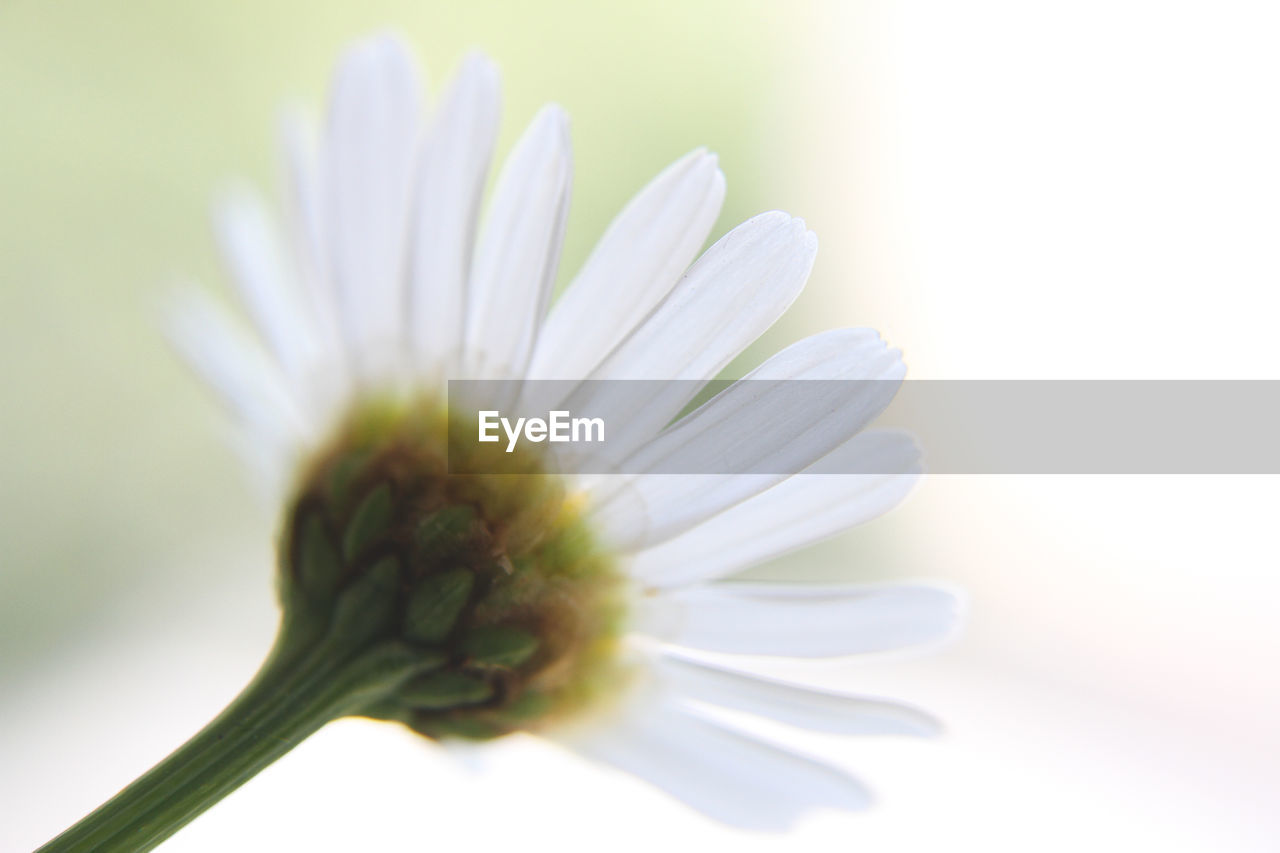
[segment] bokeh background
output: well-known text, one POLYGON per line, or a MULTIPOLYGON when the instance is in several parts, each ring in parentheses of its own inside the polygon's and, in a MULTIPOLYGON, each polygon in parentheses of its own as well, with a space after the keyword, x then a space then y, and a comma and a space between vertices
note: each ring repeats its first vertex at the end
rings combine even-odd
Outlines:
MULTIPOLYGON (((26 850, 52 836, 168 752, 210 718, 253 672, 275 628, 269 575, 276 510, 258 496, 224 439, 217 407, 171 356, 158 329, 165 295, 178 279, 222 280, 206 221, 210 198, 237 175, 274 188, 276 110, 291 98, 318 109, 333 58, 349 38, 389 26, 404 32, 437 82, 471 46, 491 52, 505 71, 504 150, 542 101, 559 100, 573 116, 576 169, 563 282, 631 191, 696 144, 718 150, 730 187, 717 235, 757 211, 778 207, 806 217, 823 243, 807 293, 736 369, 800 336, 835 325, 873 325, 904 350, 914 378, 1280 378, 1280 10, 1271 2, 832 0, 828 2, 261 2, 250 4, 0 1, 0 850, 26 850)), ((755 573, 821 579, 935 578, 968 590, 969 626, 959 641, 937 652, 773 671, 790 678, 900 697, 936 710, 950 730, 939 742, 791 740, 849 766, 878 791, 878 807, 858 817, 819 814, 785 837, 729 834, 642 785, 520 738, 481 755, 448 756, 391 726, 351 720, 329 727, 178 835, 165 850, 491 849, 537 843, 576 849, 708 848, 848 850, 1274 850, 1280 842, 1280 543, 1280 480, 1263 477, 930 477, 895 514, 755 573)))

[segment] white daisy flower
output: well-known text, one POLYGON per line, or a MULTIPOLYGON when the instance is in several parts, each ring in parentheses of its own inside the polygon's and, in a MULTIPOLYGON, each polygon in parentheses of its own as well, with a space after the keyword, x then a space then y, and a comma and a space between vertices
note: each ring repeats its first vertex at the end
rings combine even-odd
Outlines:
MULTIPOLYGON (((714 819, 748 827, 780 829, 811 807, 857 808, 868 800, 862 785, 841 770, 732 728, 716 710, 743 712, 810 730, 841 734, 930 734, 936 723, 921 711, 885 700, 838 695, 760 678, 723 663, 731 655, 819 658, 885 651, 941 639, 954 625, 957 603, 948 591, 926 585, 816 585, 734 581, 739 571, 880 515, 902 500, 920 469, 919 449, 904 433, 862 430, 887 403, 905 370, 899 354, 868 329, 836 330, 802 340, 767 360, 749 378, 888 380, 830 385, 817 422, 779 411, 776 399, 735 385, 676 422, 698 382, 710 380, 786 311, 808 279, 817 243, 802 221, 775 211, 748 220, 698 255, 720 210, 726 187, 714 155, 698 149, 669 166, 623 208, 558 301, 552 301, 573 176, 567 118, 556 105, 540 110, 497 176, 482 230, 477 223, 499 119, 499 75, 484 56, 468 57, 428 111, 413 60, 396 39, 379 36, 352 46, 335 73, 323 132, 315 139, 288 125, 288 225, 280 229, 254 193, 239 189, 220 210, 217 230, 251 330, 196 288, 181 302, 175 339, 187 358, 234 412, 247 449, 291 488, 281 549, 282 634, 272 658, 238 704, 271 738, 224 731, 240 781, 333 717, 355 714, 398 720, 433 738, 486 738, 518 730, 536 732, 659 786, 714 819), (630 475, 454 476, 446 468, 445 378, 698 380, 629 402, 630 475), (763 469, 800 471, 797 475, 704 476, 660 474, 730 446, 763 469)), ((206 806, 182 771, 161 766, 122 794, 136 814, 150 791, 172 790, 155 843, 206 806)), ((114 839, 129 825, 108 815, 57 840, 114 839)), ((524 453, 520 471, 541 471, 539 457, 524 453)))

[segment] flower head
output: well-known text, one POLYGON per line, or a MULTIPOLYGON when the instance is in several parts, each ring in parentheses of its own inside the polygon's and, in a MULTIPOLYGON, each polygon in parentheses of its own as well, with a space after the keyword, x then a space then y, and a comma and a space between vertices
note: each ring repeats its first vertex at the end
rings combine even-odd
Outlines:
POLYGON ((691 396, 783 314, 802 289, 816 255, 816 240, 800 220, 772 211, 740 224, 699 257, 726 188, 714 156, 698 149, 664 170, 620 212, 562 296, 552 303, 572 174, 567 118, 554 105, 540 110, 501 168, 481 230, 477 225, 498 121, 498 75, 484 57, 467 58, 432 110, 425 110, 413 61, 397 40, 379 36, 351 47, 335 75, 323 131, 313 144, 294 124, 288 130, 288 226, 280 231, 255 195, 241 190, 221 210, 218 233, 254 333, 248 334, 200 291, 190 293, 178 314, 178 346, 234 411, 253 454, 292 485, 281 548, 281 596, 295 635, 323 645, 344 631, 344 655, 376 646, 390 678, 364 682, 348 712, 399 720, 432 737, 487 738, 515 730, 534 730, 660 785, 714 818, 751 826, 778 827, 813 805, 857 806, 863 789, 843 772, 729 728, 704 709, 729 708, 824 732, 928 734, 932 720, 909 707, 768 681, 697 658, 698 651, 808 658, 886 650, 938 638, 951 629, 955 607, 950 593, 925 585, 849 586, 724 582, 740 570, 875 517, 902 499, 920 469, 918 449, 907 435, 862 429, 883 408, 905 371, 899 354, 868 329, 835 330, 805 339, 769 358, 749 379, 883 380, 833 386, 817 420, 790 414, 770 392, 731 387, 683 418, 691 396), (628 414, 618 444, 631 463, 624 475, 583 477, 527 450, 490 477, 452 471, 443 379, 688 380, 612 402, 628 414), (774 474, 704 476, 664 474, 727 446, 774 474))

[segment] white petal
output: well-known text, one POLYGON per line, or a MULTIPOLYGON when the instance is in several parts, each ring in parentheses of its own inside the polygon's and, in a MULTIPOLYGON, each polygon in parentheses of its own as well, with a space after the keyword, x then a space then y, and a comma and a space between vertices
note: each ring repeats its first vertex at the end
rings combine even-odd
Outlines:
POLYGON ((516 378, 522 374, 534 344, 554 283, 568 209, 572 169, 567 117, 559 107, 550 104, 539 112, 508 158, 498 182, 477 255, 467 296, 464 371, 468 378, 516 378))
POLYGON ((262 338, 291 379, 301 379, 315 359, 317 343, 309 308, 300 296, 296 273, 285 258, 280 237, 260 195, 247 186, 237 186, 221 200, 215 211, 215 228, 223 256, 242 301, 262 338))
MULTIPOLYGON (((751 497, 809 466, 856 434, 890 402, 905 372, 899 351, 889 349, 873 330, 852 329, 825 332, 793 344, 654 439, 624 464, 629 476, 604 478, 593 487, 596 520, 607 540, 622 550, 645 548, 681 533, 701 521, 751 497)), ((625 429, 633 426, 610 411, 610 420, 625 429)), ((609 442, 618 438, 616 426, 609 442)))
POLYGON ((442 379, 455 369, 462 342, 466 288, 472 261, 479 208, 499 122, 500 100, 498 71, 488 59, 475 53, 466 59, 443 95, 424 145, 417 184, 410 317, 410 336, 419 373, 442 379))
POLYGON ((394 38, 382 35, 357 44, 342 59, 332 87, 328 119, 328 145, 325 154, 327 236, 333 276, 341 308, 341 320, 354 365, 362 378, 383 378, 394 369, 401 355, 405 302, 404 283, 410 192, 422 105, 417 72, 407 50, 394 38))
POLYGON ((653 311, 593 372, 589 379, 695 380, 651 383, 592 382, 569 394, 562 407, 570 411, 606 413, 615 427, 609 439, 611 453, 628 453, 664 428, 696 394, 699 380, 710 380, 787 309, 802 289, 816 255, 816 238, 800 221, 778 211, 759 215, 734 229, 704 253, 653 311))
POLYGON ((799 585, 764 583, 723 582, 669 591, 648 599, 637 614, 639 630, 676 645, 716 652, 795 657, 827 657, 877 652, 943 640, 959 621, 957 596, 945 589, 926 585, 799 585))
POLYGON ((710 379, 782 314, 800 292, 816 255, 816 239, 800 220, 777 211, 757 215, 731 231, 704 253, 657 308, 606 360, 591 378, 710 379))
POLYGON ((677 586, 718 578, 816 542, 884 514, 898 504, 911 490, 921 469, 919 448, 909 433, 886 430, 871 430, 855 436, 800 473, 668 540, 636 554, 628 569, 639 580, 648 586, 677 586))
POLYGON ((712 819, 743 828, 773 831, 785 830, 806 812, 823 807, 852 810, 864 808, 870 803, 869 794, 859 782, 840 770, 726 728, 668 703, 637 708, 612 729, 585 733, 561 742, 591 759, 614 766, 664 790, 712 819))
POLYGON ((315 124, 297 108, 283 112, 280 123, 280 138, 285 179, 284 210, 293 271, 297 278, 297 294, 307 316, 315 347, 305 369, 305 375, 296 377, 294 386, 304 390, 308 403, 320 413, 337 411, 349 395, 353 378, 340 321, 341 309, 331 276, 324 238, 325 218, 323 205, 326 194, 320 163, 315 124))
POLYGON ((720 707, 749 713, 808 730, 845 735, 897 735, 934 736, 941 730, 936 719, 922 711, 900 703, 877 699, 836 694, 770 680, 690 661, 668 657, 659 664, 660 677, 676 695, 720 707))
POLYGON ((628 203, 609 226, 581 270, 550 312, 530 365, 530 379, 583 379, 667 295, 700 250, 721 208, 726 185, 715 156, 700 148, 680 159, 657 176, 628 203))
POLYGON ((302 285, 316 319, 317 332, 324 346, 338 348, 341 340, 338 324, 338 307, 328 269, 328 261, 324 245, 324 224, 323 201, 325 194, 320 169, 317 132, 313 121, 295 106, 284 111, 280 119, 280 144, 284 178, 285 217, 291 246, 302 285))
POLYGON ((310 437, 308 417, 300 408, 278 366, 256 342, 202 288, 188 287, 175 293, 169 312, 167 328, 171 342, 188 363, 219 397, 236 419, 258 440, 273 448, 296 447, 310 437))
POLYGON ((308 307, 317 349, 306 384, 310 397, 333 409, 350 393, 352 374, 340 321, 341 310, 329 267, 324 235, 325 221, 323 206, 326 193, 320 164, 316 129, 313 122, 296 109, 290 109, 281 116, 281 142, 285 181, 285 217, 302 300, 308 307))

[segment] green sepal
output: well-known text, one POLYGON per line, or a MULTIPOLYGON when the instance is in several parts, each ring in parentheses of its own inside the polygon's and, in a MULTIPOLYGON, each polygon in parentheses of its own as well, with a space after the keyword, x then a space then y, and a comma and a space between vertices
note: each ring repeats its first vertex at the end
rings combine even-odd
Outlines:
POLYGON ((512 701, 508 701, 499 711, 494 712, 494 717, 504 723, 511 724, 518 724, 543 717, 553 709, 555 703, 553 697, 545 693, 534 690, 527 690, 512 701))
POLYGON ((352 451, 342 456, 332 468, 327 479, 328 489, 331 503, 340 510, 345 507, 351 496, 351 490, 361 471, 372 456, 372 451, 366 448, 352 451))
POLYGON ((394 510, 394 501, 390 484, 383 483, 368 494, 355 511, 345 530, 343 541, 343 555, 348 560, 354 560, 369 546, 385 534, 391 522, 394 510))
POLYGON ((332 688, 342 703, 341 714, 358 713, 366 707, 375 707, 388 699, 409 678, 436 670, 447 661, 444 653, 432 650, 422 650, 403 642, 393 641, 380 644, 362 654, 346 665, 340 677, 334 680, 332 688))
POLYGON ((531 657, 538 648, 539 642, 537 637, 523 630, 503 625, 494 625, 471 629, 463 639, 461 647, 471 663, 478 666, 487 667, 516 668, 531 657))
POLYGON ((395 608, 400 586, 400 565, 396 557, 386 557, 376 563, 349 584, 338 597, 329 633, 330 640, 345 641, 353 637, 372 636, 386 629, 395 608))
POLYGON ((483 703, 494 695, 493 686, 481 678, 451 671, 440 671, 415 680, 401 688, 400 697, 405 703, 418 708, 430 710, 439 710, 483 703))
POLYGON ((296 570, 299 583, 311 597, 324 601, 332 597, 342 573, 343 563, 337 548, 325 527, 324 521, 319 513, 314 513, 304 522, 298 549, 296 570))
POLYGON ((435 718, 412 725, 416 730, 430 737, 436 738, 453 737, 469 740, 489 740, 507 733, 507 730, 490 721, 470 716, 458 716, 460 717, 435 718))
POLYGON ((474 584, 474 575, 467 569, 460 568, 430 576, 420 582, 410 595, 405 614, 404 635, 409 639, 428 644, 440 643, 449 634, 466 604, 474 584))
POLYGON ((413 534, 413 548, 420 559, 435 562, 452 559, 474 541, 478 517, 474 508, 466 504, 444 506, 418 523, 413 534))

